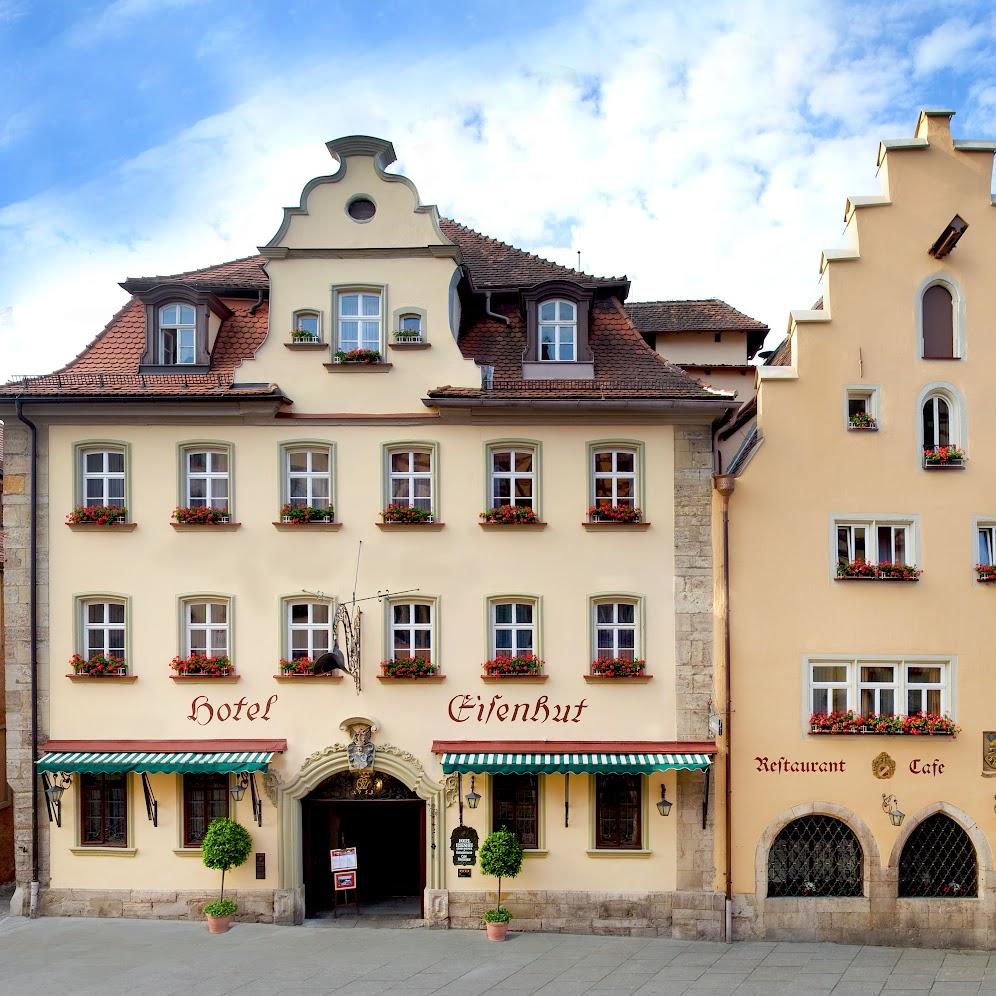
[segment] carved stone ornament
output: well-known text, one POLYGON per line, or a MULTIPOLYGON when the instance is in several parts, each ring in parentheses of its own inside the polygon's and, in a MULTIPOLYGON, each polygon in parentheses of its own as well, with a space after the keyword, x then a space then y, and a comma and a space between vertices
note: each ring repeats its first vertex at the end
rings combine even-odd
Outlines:
POLYGON ((271 804, 276 807, 278 804, 278 796, 281 784, 281 778, 278 772, 268 770, 263 773, 262 780, 263 790, 271 804))
POLYGON ((873 758, 871 764, 873 775, 878 779, 889 779, 894 775, 896 768, 896 762, 889 754, 883 751, 873 758))
POLYGON ((982 773, 989 776, 996 775, 996 731, 984 731, 982 734, 982 773))
POLYGON ((459 782, 457 773, 451 773, 445 777, 444 784, 444 802, 446 809, 453 805, 458 801, 459 791, 459 782))
POLYGON ((349 765, 352 770, 372 769, 376 749, 372 741, 372 729, 368 726, 357 726, 351 729, 352 739, 346 749, 349 765))

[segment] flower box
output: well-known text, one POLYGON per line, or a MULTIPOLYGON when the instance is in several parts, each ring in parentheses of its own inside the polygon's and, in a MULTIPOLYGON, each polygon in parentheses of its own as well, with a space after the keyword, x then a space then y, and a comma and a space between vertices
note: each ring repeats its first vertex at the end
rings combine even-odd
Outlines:
POLYGON ((323 507, 317 507, 309 505, 295 505, 288 503, 281 508, 281 522, 288 524, 296 524, 301 525, 316 522, 331 522, 334 517, 334 510, 331 506, 323 507))
POLYGON ((606 522, 631 524, 640 522, 642 518, 641 508, 633 506, 613 504, 609 502, 598 502, 588 508, 588 519, 592 522, 606 522))
POLYGON ((964 452, 955 446, 943 446, 923 450, 923 464, 926 469, 959 468, 964 466, 965 456, 964 452))
POLYGON ((644 659, 610 658, 600 658, 591 662, 589 674, 594 677, 602 677, 612 679, 643 677, 646 663, 644 659))
POLYGON ((121 677, 128 675, 128 667, 125 660, 116 656, 94 655, 87 659, 78 654, 74 654, 69 662, 73 672, 72 676, 96 678, 109 677, 121 677))
POLYGON ((523 505, 499 505, 480 513, 481 524, 504 525, 541 525, 540 520, 532 507, 523 505))
POLYGON ((839 711, 831 713, 813 713, 810 718, 810 733, 814 735, 841 734, 851 735, 862 734, 923 736, 956 736, 961 730, 949 717, 936 714, 923 713, 911 715, 887 715, 873 714, 862 716, 851 711, 844 712, 839 711))
POLYGON ((294 329, 291 333, 291 340, 295 343, 320 343, 320 338, 317 334, 305 329, 294 329))
POLYGON ((172 514, 175 523, 183 525, 216 525, 231 524, 230 516, 227 508, 216 508, 204 506, 196 507, 176 507, 172 514))
POLYGON ((437 667, 424 658, 419 657, 413 658, 401 658, 389 659, 381 661, 381 678, 390 679, 419 680, 439 678, 437 667))
POLYGON ((545 661, 532 654, 521 654, 514 657, 500 656, 484 662, 484 678, 518 678, 528 677, 532 678, 543 677, 542 673, 545 661))
POLYGON ((977 564, 975 569, 977 573, 977 581, 981 583, 987 583, 996 582, 996 565, 977 564))
POLYGON ((893 563, 870 564, 862 560, 850 561, 840 560, 837 566, 835 580, 840 581, 869 580, 913 582, 918 581, 922 573, 921 569, 912 565, 893 563))
POLYGON ((431 511, 420 507, 405 504, 391 503, 380 513, 384 523, 423 524, 433 524, 433 515, 431 511))
POLYGON ((421 331, 402 330, 396 330, 391 333, 395 345, 418 345, 424 343, 423 335, 421 331))
POLYGON ((118 526, 126 524, 128 513, 126 507, 92 506, 77 506, 66 516, 66 524, 70 526, 77 526, 88 525, 104 527, 118 526))
POLYGON ((862 412, 850 416, 848 422, 848 429, 852 431, 878 431, 878 426, 877 421, 874 417, 867 413, 862 412))
POLYGON ((234 667, 228 655, 213 657, 198 654, 194 654, 186 658, 174 657, 170 664, 171 669, 175 671, 178 678, 221 678, 234 676, 234 667))
POLYGON ((293 659, 282 658, 279 662, 280 673, 274 677, 281 679, 312 679, 319 680, 323 679, 340 680, 344 672, 338 671, 316 673, 314 669, 315 665, 315 660, 305 657, 293 659))
POLYGON ((336 364, 378 364, 382 362, 382 357, 378 350, 359 349, 349 350, 350 351, 337 350, 334 355, 336 364))

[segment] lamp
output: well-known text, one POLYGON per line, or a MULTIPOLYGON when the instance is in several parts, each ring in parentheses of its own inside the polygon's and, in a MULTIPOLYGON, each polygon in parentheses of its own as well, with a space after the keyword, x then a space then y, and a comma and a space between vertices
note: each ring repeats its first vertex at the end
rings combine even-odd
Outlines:
POLYGON ((665 787, 662 783, 661 788, 661 799, 656 804, 657 809, 662 816, 668 816, 671 810, 673 803, 666 799, 665 787))
POLYGON ((235 783, 230 790, 231 794, 236 802, 241 802, 249 785, 249 777, 247 773, 242 772, 237 774, 235 783))
POLYGON ((905 814, 899 809, 895 795, 888 795, 883 793, 882 800, 882 809, 888 816, 893 826, 897 828, 901 826, 905 818, 905 814))
POLYGON ((45 788, 45 793, 54 806, 61 806, 61 799, 65 791, 71 784, 71 774, 64 772, 53 773, 53 779, 45 788))
POLYGON ((472 774, 472 781, 471 790, 465 797, 467 806, 472 810, 476 809, 481 799, 481 795, 475 791, 475 776, 472 774))

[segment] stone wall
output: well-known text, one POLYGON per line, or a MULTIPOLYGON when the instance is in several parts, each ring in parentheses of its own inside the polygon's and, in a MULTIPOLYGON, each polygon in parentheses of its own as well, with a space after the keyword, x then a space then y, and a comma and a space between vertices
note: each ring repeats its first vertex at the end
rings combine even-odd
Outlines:
MULTIPOLYGON (((204 919, 203 906, 219 897, 217 892, 204 893, 151 890, 124 890, 46 889, 41 892, 40 906, 42 915, 58 916, 123 917, 150 919, 204 919)), ((226 893, 226 898, 235 901, 239 908, 235 921, 273 923, 275 896, 273 891, 235 890, 226 893)))
MULTIPOLYGON (((27 427, 11 418, 4 424, 3 518, 5 551, 4 592, 7 777, 13 792, 13 821, 15 874, 18 887, 11 904, 11 913, 28 913, 28 889, 32 876, 32 818, 31 793, 34 774, 31 737, 30 569, 30 436, 27 427)), ((38 568, 37 581, 38 615, 38 691, 39 741, 47 739, 49 710, 48 665, 49 642, 48 601, 48 438, 44 426, 38 426, 38 568)), ((39 792, 39 879, 44 886, 49 876, 49 834, 43 799, 39 792)))

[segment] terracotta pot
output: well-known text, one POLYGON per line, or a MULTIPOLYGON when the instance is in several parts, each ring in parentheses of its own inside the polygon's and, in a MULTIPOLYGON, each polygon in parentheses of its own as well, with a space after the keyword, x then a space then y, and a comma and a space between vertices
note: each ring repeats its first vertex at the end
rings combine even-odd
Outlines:
POLYGON ((508 922, 486 922, 486 929, 488 940, 493 941, 505 941, 508 928, 508 922))
POLYGON ((219 917, 207 915, 207 924, 209 932, 213 934, 219 934, 227 932, 231 929, 232 916, 219 917))

